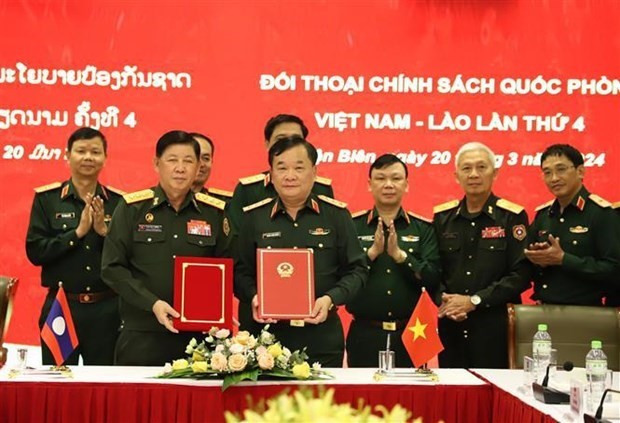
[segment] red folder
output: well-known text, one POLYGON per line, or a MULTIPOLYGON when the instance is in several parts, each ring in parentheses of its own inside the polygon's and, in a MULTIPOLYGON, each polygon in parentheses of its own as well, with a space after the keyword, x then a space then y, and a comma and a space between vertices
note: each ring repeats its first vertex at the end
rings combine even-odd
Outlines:
POLYGON ((314 280, 314 258, 312 249, 257 249, 257 292, 259 303, 259 316, 263 318, 284 319, 301 319, 311 316, 315 301, 314 280))
POLYGON ((173 326, 180 331, 207 331, 214 327, 233 329, 232 316, 232 300, 233 296, 232 289, 233 277, 232 273, 233 265, 233 259, 197 257, 182 257, 176 256, 174 264, 175 268, 173 306, 180 314, 180 318, 173 320, 173 326))

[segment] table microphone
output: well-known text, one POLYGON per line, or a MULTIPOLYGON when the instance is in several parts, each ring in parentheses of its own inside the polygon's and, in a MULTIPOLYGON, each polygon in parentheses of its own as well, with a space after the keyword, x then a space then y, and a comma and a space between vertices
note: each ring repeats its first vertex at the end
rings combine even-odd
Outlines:
POLYGON ((602 418, 604 401, 608 392, 620 393, 620 391, 613 389, 607 388, 604 392, 601 399, 598 407, 594 416, 588 414, 584 414, 584 423, 610 423, 610 421, 602 418))
MULTIPOLYGON (((569 394, 547 386, 549 381, 549 372, 552 365, 548 365, 547 367, 545 376, 541 384, 534 382, 532 386, 534 396, 537 400, 547 404, 566 404, 570 402, 570 398, 569 394)), ((559 369, 563 369, 570 372, 574 366, 571 361, 566 361, 562 367, 558 367, 559 369)))

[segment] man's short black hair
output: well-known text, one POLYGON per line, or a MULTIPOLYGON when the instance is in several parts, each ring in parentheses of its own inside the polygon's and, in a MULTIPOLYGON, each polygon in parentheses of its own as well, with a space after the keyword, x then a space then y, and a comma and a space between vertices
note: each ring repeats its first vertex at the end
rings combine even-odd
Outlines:
POLYGON ((583 156, 577 149, 570 145, 566 144, 553 144, 546 149, 542 154, 541 159, 541 167, 546 158, 550 156, 564 156, 568 158, 576 168, 577 167, 584 164, 583 156))
POLYGON ((90 140, 99 137, 102 141, 103 145, 104 153, 107 154, 107 141, 104 135, 98 130, 88 127, 82 127, 73 132, 70 136, 68 140, 67 147, 67 151, 70 152, 75 141, 84 140, 90 140))
POLYGON ((408 177, 408 169, 404 162, 395 155, 393 154, 383 154, 374 161, 370 167, 368 175, 370 179, 373 169, 383 169, 392 165, 396 163, 400 163, 403 167, 405 172, 405 176, 408 177))
POLYGON ((188 134, 194 138, 200 138, 206 140, 209 145, 210 145, 211 149, 211 153, 212 157, 214 155, 215 147, 213 142, 212 139, 207 136, 200 133, 194 132, 188 134))
POLYGON ((156 147, 156 157, 160 158, 168 147, 179 144, 184 145, 192 145, 197 160, 200 156, 200 146, 198 142, 188 133, 184 131, 178 130, 174 130, 168 132, 161 136, 157 142, 156 147))
POLYGON ((318 158, 318 154, 316 149, 313 145, 303 138, 297 135, 293 135, 291 136, 283 137, 276 143, 272 145, 268 152, 268 159, 270 167, 273 165, 274 158, 295 147, 301 145, 305 148, 312 165, 316 164, 318 158))
POLYGON ((265 140, 269 141, 276 127, 281 124, 286 123, 295 123, 299 125, 301 129, 304 139, 308 137, 309 132, 307 128, 302 119, 297 116, 288 114, 279 114, 269 119, 265 126, 264 131, 265 140))

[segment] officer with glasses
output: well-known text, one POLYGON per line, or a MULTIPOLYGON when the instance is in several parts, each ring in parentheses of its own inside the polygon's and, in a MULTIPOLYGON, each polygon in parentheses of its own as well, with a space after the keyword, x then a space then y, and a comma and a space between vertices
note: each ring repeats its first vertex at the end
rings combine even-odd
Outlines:
POLYGON ((525 255, 535 266, 533 299, 540 303, 583 305, 601 305, 606 291, 617 286, 620 282, 616 275, 620 268, 620 245, 618 241, 620 232, 620 223, 609 202, 588 191, 583 184, 585 173, 584 160, 582 154, 572 146, 565 144, 556 144, 546 148, 541 157, 541 166, 545 184, 555 198, 537 208, 537 213, 528 233, 528 246, 525 251, 525 255))

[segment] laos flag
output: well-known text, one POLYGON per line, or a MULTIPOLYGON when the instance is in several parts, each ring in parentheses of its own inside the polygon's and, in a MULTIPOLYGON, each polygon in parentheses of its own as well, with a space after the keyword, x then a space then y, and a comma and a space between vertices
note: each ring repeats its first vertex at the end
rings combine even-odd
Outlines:
POLYGON ((74 325, 66 297, 62 286, 60 286, 47 318, 41 332, 41 337, 53 355, 57 366, 62 365, 76 348, 78 345, 78 341, 74 325))

